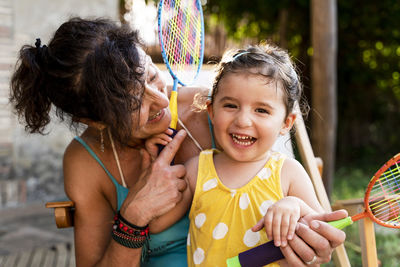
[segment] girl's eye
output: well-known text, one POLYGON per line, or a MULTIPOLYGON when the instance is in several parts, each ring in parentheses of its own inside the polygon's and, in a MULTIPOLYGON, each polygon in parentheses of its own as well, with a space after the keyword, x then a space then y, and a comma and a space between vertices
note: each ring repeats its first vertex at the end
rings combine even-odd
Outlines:
POLYGON ((226 103, 228 104, 224 104, 223 107, 228 108, 234 108, 238 107, 234 104, 226 103))
POLYGON ((269 114, 269 112, 265 109, 261 108, 257 108, 256 111, 258 113, 269 114))

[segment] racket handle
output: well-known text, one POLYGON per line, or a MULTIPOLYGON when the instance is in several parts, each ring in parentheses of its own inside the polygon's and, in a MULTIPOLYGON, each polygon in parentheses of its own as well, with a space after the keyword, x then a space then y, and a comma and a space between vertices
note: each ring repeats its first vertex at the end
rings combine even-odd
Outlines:
MULTIPOLYGON (((160 144, 157 144, 158 150, 158 154, 160 154, 162 150, 163 150, 165 146, 160 144)), ((174 138, 178 131, 176 129, 170 128, 173 132, 171 135, 168 135, 172 138, 174 138)), ((174 165, 174 160, 172 160, 171 165, 174 165)))
POLYGON ((175 78, 174 81, 173 89, 171 92, 170 98, 169 107, 171 113, 171 117, 170 128, 175 129, 176 129, 177 125, 178 118, 177 107, 177 98, 178 94, 177 89, 177 81, 175 78))
MULTIPOLYGON (((276 247, 272 241, 266 243, 256 247, 248 250, 241 253, 237 256, 230 258, 228 258, 226 262, 228 267, 238 267, 263 266, 284 258, 284 257, 279 247, 276 247)), ((343 219, 335 221, 327 222, 332 226, 338 229, 341 229, 350 225, 354 223, 350 216, 343 219)))
POLYGON ((333 226, 338 229, 342 229, 354 223, 353 222, 353 221, 351 217, 349 216, 350 217, 346 217, 346 218, 335 221, 331 221, 327 223, 331 225, 332 226, 333 226))
POLYGON ((279 247, 276 247, 272 241, 268 242, 248 250, 241 253, 237 256, 227 259, 226 263, 228 267, 254 267, 263 266, 276 261, 284 258, 284 257, 279 247))

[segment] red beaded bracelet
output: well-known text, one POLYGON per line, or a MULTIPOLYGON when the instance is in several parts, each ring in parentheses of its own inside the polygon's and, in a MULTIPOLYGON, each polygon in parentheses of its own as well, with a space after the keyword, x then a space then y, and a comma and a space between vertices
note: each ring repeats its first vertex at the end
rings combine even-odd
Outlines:
POLYGON ((148 248, 148 240, 150 239, 149 234, 149 225, 142 227, 137 226, 129 222, 121 216, 119 211, 114 217, 114 221, 112 235, 113 239, 120 244, 127 247, 132 248, 139 248, 146 245, 148 248))

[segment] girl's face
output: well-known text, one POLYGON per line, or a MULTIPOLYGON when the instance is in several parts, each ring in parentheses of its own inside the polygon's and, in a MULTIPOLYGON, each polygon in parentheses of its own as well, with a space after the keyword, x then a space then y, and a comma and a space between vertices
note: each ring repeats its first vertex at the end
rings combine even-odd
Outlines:
POLYGON ((166 90, 166 83, 159 69, 154 64, 149 56, 143 51, 143 61, 145 65, 145 89, 140 110, 140 115, 137 111, 132 115, 133 119, 134 130, 133 137, 142 139, 147 138, 152 135, 160 133, 164 131, 168 128, 171 118, 168 107, 169 103, 166 90))
POLYGON ((254 74, 240 73, 226 74, 221 80, 219 84, 218 92, 215 97, 213 103, 208 106, 208 110, 213 124, 216 138, 224 153, 234 160, 242 162, 250 162, 264 159, 274 143, 279 136, 287 133, 293 124, 296 117, 292 112, 286 118, 286 108, 284 102, 284 93, 280 83, 273 81, 267 82, 265 78, 254 74))

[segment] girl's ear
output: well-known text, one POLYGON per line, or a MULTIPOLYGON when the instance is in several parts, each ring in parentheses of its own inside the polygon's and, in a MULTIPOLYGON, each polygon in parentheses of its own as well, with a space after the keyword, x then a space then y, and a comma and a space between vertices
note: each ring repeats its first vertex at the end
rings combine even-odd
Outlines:
POLYGON ((297 115, 298 114, 292 113, 290 113, 286 118, 282 128, 280 132, 281 135, 284 135, 288 133, 292 127, 296 119, 297 115))

